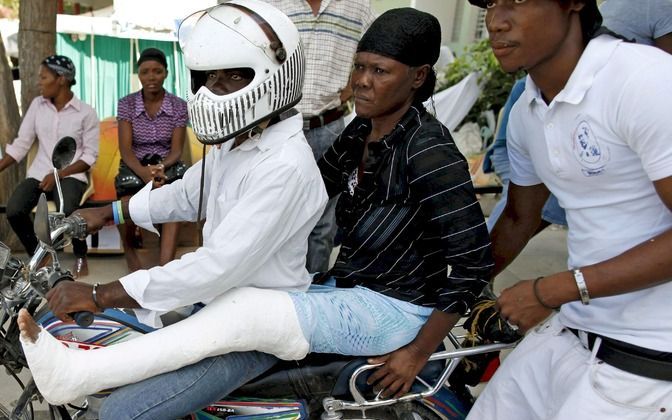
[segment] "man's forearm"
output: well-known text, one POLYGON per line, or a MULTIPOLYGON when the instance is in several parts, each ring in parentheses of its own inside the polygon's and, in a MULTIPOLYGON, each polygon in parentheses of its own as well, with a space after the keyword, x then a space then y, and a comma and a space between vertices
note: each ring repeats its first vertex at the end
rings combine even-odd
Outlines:
POLYGON ((13 157, 7 154, 5 154, 0 161, 0 172, 4 171, 7 168, 16 163, 16 162, 13 157))
POLYGON ((522 220, 517 221, 507 217, 500 217, 491 234, 492 247, 493 257, 495 265, 492 274, 492 278, 496 277, 502 271, 519 255, 531 238, 536 230, 533 223, 526 223, 522 220))
POLYGON ((97 289, 97 304, 101 309, 118 307, 123 308, 140 308, 141 306, 131 297, 127 293, 119 281, 116 281, 111 283, 100 285, 97 289))
POLYGON ((58 171, 60 178, 64 178, 71 175, 88 171, 90 169, 90 165, 81 160, 79 160, 64 168, 58 171))
MULTIPOLYGON (((652 287, 672 279, 672 266, 669 262, 669 251, 672 247, 672 229, 613 258, 596 264, 578 268, 582 271, 590 298, 612 296, 652 287)), ((543 301, 550 306, 557 307, 563 304, 580 299, 578 288, 572 272, 566 271, 545 277, 538 285, 539 293, 543 301)))
POLYGON ((548 189, 542 184, 530 186, 519 186, 510 181, 506 206, 491 233, 492 249, 495 266, 492 274, 493 278, 502 271, 516 258, 536 232, 541 222, 541 211, 549 195, 548 189))

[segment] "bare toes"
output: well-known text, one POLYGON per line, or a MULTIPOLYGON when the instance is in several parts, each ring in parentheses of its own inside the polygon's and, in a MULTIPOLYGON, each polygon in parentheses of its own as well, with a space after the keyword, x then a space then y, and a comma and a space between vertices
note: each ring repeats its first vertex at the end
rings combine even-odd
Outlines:
POLYGON ((40 328, 26 309, 20 309, 18 317, 17 322, 23 338, 33 343, 37 340, 40 330, 40 328))

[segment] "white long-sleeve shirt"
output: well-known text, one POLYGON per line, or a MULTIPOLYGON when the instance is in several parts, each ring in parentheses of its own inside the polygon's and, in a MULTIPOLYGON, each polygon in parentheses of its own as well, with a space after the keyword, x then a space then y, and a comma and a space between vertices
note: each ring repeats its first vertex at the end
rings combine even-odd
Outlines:
MULTIPOLYGON (((139 320, 149 325, 160 325, 158 314, 197 302, 206 302, 234 287, 247 286, 287 290, 306 290, 312 280, 305 268, 308 235, 321 215, 327 200, 327 195, 321 176, 302 131, 302 117, 298 114, 269 127, 232 150, 233 140, 224 143, 220 149, 213 147, 206 157, 204 196, 206 222, 203 229, 204 246, 163 266, 134 272, 120 279, 123 289, 145 309, 137 311, 139 320)), ((131 199, 129 206, 130 215, 135 224, 154 232, 153 225, 179 220, 193 221, 197 219, 201 165, 199 161, 189 169, 181 180, 154 190, 148 185, 131 199)))

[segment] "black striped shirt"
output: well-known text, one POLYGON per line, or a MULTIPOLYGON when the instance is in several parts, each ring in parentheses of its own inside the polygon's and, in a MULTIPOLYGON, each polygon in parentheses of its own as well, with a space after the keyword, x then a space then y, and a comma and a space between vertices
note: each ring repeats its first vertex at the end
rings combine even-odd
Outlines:
POLYGON ((398 299, 452 313, 465 313, 487 282, 493 267, 489 237, 481 210, 475 196, 466 160, 457 149, 448 130, 421 106, 412 106, 389 135, 377 142, 369 142, 368 155, 360 182, 355 182, 366 139, 371 129, 370 121, 356 117, 318 163, 330 197, 342 192, 336 209, 337 221, 344 234, 341 250, 334 267, 328 273, 336 278, 338 287, 363 286, 398 299))

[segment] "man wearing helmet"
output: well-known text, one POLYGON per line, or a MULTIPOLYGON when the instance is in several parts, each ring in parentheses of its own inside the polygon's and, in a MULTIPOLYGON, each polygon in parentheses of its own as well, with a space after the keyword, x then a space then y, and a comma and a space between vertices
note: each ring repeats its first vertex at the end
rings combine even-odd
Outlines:
POLYGON ((672 392, 672 312, 668 307, 672 294, 672 269, 669 252, 672 247, 672 119, 668 118, 672 97, 672 57, 658 49, 627 43, 599 31, 602 20, 595 0, 468 0, 473 4, 487 9, 486 23, 493 52, 505 71, 527 70, 526 90, 511 111, 507 138, 512 171, 508 205, 491 233, 497 274, 520 252, 539 225, 541 207, 551 191, 567 211, 570 270, 519 283, 503 291, 497 302, 503 317, 523 330, 533 329, 506 360, 476 402, 469 419, 668 419, 672 392))
MULTIPOLYGON (((129 217, 139 226, 155 232, 154 225, 169 221, 206 219, 203 228, 203 246, 164 266, 134 272, 112 283, 94 286, 97 303, 108 302, 109 306, 139 308, 136 314, 141 322, 154 326, 161 326, 160 314, 173 308, 197 302, 206 303, 231 288, 244 286, 291 291, 307 289, 312 280, 305 267, 307 237, 323 211, 327 196, 318 168, 303 134, 303 119, 293 108, 301 98, 304 69, 303 51, 296 28, 286 16, 270 5, 254 0, 234 0, 190 16, 182 23, 179 34, 185 62, 191 73, 191 87, 188 94, 189 112, 194 131, 203 144, 214 145, 203 160, 189 169, 182 180, 155 190, 149 185, 127 201, 81 212, 91 229, 98 229, 107 223, 129 217)), ((276 363, 276 358, 261 352, 228 355, 210 374, 221 386, 223 369, 233 389, 276 363)), ((97 311, 91 306, 92 288, 86 284, 72 282, 64 287, 55 288, 48 299, 53 302, 89 303, 85 310, 97 311)), ((186 385, 177 381, 164 388, 167 393, 186 385)), ((197 406, 212 402, 204 395, 203 403, 188 401, 197 406)), ((222 320, 223 330, 235 320, 222 320)))

